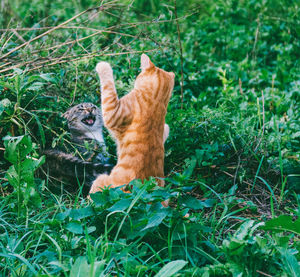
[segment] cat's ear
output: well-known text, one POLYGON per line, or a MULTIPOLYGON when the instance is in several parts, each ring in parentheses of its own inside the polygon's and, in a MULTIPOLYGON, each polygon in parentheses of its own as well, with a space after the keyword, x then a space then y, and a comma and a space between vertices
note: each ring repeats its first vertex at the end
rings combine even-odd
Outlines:
POLYGON ((141 57, 141 67, 142 71, 146 70, 152 67, 154 67, 154 65, 151 61, 149 57, 145 54, 142 54, 141 57))

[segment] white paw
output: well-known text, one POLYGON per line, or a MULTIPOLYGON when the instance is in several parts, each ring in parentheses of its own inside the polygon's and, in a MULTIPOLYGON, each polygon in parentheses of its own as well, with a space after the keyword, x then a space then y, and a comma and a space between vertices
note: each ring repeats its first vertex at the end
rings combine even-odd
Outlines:
POLYGON ((103 74, 105 76, 109 76, 113 74, 112 69, 109 63, 105 62, 99 62, 96 67, 96 70, 100 77, 101 76, 102 78, 103 74))
POLYGON ((100 191, 100 190, 96 184, 94 183, 96 182, 94 182, 89 192, 89 194, 92 194, 98 192, 96 191, 100 191))
POLYGON ((168 124, 165 124, 164 127, 163 140, 164 144, 167 139, 168 138, 170 129, 168 124))

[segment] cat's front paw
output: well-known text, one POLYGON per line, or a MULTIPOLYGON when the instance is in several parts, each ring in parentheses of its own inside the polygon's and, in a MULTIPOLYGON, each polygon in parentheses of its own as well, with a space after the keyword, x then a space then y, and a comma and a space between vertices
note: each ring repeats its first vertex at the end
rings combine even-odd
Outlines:
POLYGON ((96 183, 94 182, 91 188, 90 189, 89 194, 91 194, 95 193, 99 191, 101 191, 101 187, 96 183))
POLYGON ((96 67, 96 70, 100 77, 101 78, 106 78, 113 77, 113 72, 111 67, 109 63, 105 62, 99 62, 96 67))

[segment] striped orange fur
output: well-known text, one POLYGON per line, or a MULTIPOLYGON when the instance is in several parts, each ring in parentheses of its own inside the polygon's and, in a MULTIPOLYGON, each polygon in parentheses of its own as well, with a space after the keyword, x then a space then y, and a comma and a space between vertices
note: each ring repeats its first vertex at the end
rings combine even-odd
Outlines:
MULTIPOLYGON (((165 116, 167 111, 167 107, 174 85, 174 73, 165 71, 157 67, 152 63, 147 55, 142 54, 141 59, 141 72, 136 79, 133 90, 131 92, 119 99, 117 95, 114 83, 112 70, 109 64, 105 62, 98 63, 96 69, 100 77, 101 89, 102 111, 104 124, 116 140, 118 157, 118 162, 109 175, 99 175, 91 187, 90 193, 94 193, 101 190, 106 186, 116 187, 124 185, 137 178, 143 180, 151 176, 158 177, 164 177, 164 144, 169 132, 169 127, 165 123, 165 116)), ((158 180, 159 184, 163 185, 162 181, 158 180)))

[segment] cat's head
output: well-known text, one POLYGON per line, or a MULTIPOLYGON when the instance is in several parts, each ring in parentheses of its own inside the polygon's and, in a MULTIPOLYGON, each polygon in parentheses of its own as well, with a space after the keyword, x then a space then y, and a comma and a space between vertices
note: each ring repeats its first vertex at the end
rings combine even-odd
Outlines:
POLYGON ((169 93, 173 90, 175 74, 172 72, 168 72, 155 66, 151 61, 149 57, 145 54, 141 54, 141 72, 138 76, 135 82, 135 87, 138 88, 148 87, 155 91, 157 90, 161 90, 162 89, 164 93, 169 93))
POLYGON ((98 107, 91 103, 81 103, 67 110, 62 116, 68 120, 68 126, 71 132, 72 133, 76 132, 76 134, 83 134, 81 135, 97 132, 102 132, 103 123, 101 111, 98 107))

